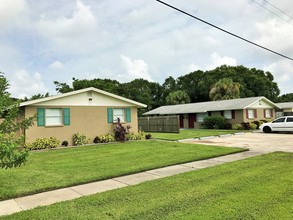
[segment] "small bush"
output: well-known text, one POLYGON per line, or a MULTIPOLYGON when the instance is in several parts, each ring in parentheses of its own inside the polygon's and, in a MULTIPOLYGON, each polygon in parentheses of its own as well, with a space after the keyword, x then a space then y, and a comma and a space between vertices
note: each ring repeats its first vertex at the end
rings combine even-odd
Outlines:
POLYGON ((145 139, 151 139, 151 134, 146 134, 145 137, 145 139))
POLYGON ((39 138, 37 139, 31 144, 26 145, 26 148, 31 149, 29 150, 44 149, 55 148, 59 146, 60 146, 60 141, 55 137, 52 137, 48 138, 39 138))
POLYGON ((232 128, 232 124, 230 123, 226 123, 225 125, 225 129, 227 129, 231 130, 232 128))
POLYGON ((67 147, 68 145, 68 141, 64 141, 62 142, 62 146, 63 146, 67 147))
POLYGON ((251 124, 250 122, 250 130, 255 130, 259 128, 259 125, 256 124, 252 122, 251 124))
POLYGON ((226 119, 224 117, 220 116, 209 116, 204 119, 204 121, 203 126, 208 129, 225 129, 226 125, 226 119))
POLYGON ((243 128, 241 124, 233 124, 232 127, 233 130, 243 130, 243 128))
POLYGON ((127 140, 144 140, 146 135, 145 136, 145 132, 141 131, 137 132, 139 133, 134 133, 132 132, 127 134, 126 136, 127 140))
POLYGON ((84 145, 89 143, 90 142, 88 138, 85 136, 87 135, 76 133, 73 135, 73 144, 77 146, 78 145, 84 145))
POLYGON ((257 125, 255 123, 251 122, 242 122, 241 124, 244 130, 253 130, 257 129, 257 125))
POLYGON ((118 122, 115 126, 114 129, 114 133, 115 139, 116 141, 120 141, 123 142, 127 140, 127 139, 126 135, 128 134, 131 127, 129 125, 125 128, 120 122, 120 120, 118 117, 118 122))
POLYGON ((93 143, 97 143, 96 144, 101 142, 100 137, 98 136, 96 136, 93 141, 93 143))
POLYGON ((109 133, 105 135, 102 135, 95 137, 94 141, 97 141, 93 143, 107 143, 114 142, 115 140, 114 134, 111 134, 109 133))

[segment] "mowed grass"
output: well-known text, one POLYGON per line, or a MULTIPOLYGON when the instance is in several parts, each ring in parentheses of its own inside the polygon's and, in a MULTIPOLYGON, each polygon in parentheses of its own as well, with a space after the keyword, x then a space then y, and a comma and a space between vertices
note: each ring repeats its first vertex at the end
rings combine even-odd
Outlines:
POLYGON ((160 133, 150 132, 150 133, 152 136, 152 138, 167 140, 174 140, 172 141, 186 139, 191 138, 195 138, 211 136, 215 136, 227 134, 232 134, 240 132, 244 132, 243 131, 235 130, 225 130, 207 129, 189 129, 185 130, 180 130, 180 133, 160 133))
POLYGON ((204 159, 243 151, 243 149, 196 145, 158 141, 138 141, 134 142, 127 142, 123 143, 62 149, 43 152, 32 152, 26 165, 15 169, 0 169, 0 200, 22 196, 44 191, 96 181, 133 173, 180 163, 204 159))
POLYGON ((270 219, 292 219, 293 190, 292 186, 293 182, 292 178, 293 166, 293 154, 280 152, 255 157, 244 160, 238 161, 174 176, 102 193, 52 205, 14 214, 10 216, 3 217, 3 219, 135 219, 139 220, 150 219, 261 219, 265 220, 270 219))

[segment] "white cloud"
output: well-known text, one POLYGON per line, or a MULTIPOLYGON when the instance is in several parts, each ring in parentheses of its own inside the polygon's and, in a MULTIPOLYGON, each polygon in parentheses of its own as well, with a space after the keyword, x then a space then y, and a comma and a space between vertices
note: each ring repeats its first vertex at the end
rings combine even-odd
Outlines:
POLYGON ((125 70, 126 72, 126 74, 119 74, 118 77, 122 81, 127 81, 132 80, 136 78, 142 78, 151 81, 153 81, 148 71, 148 66, 145 62, 145 61, 140 59, 134 60, 124 55, 121 55, 122 62, 125 70))
POLYGON ((55 61, 49 65, 50 68, 55 70, 60 69, 62 69, 64 65, 62 65, 64 64, 59 61, 55 61))
MULTIPOLYGON (((85 5, 82 1, 78 0, 76 3, 76 7, 75 10, 69 18, 64 16, 57 18, 47 18, 44 15, 39 22, 39 31, 45 36, 56 41, 64 46, 65 46, 71 42, 77 40, 81 40, 88 37, 92 34, 95 29, 96 24, 96 20, 94 15, 89 5, 85 5)), ((81 44, 75 46, 81 47, 81 44)), ((71 44, 68 46, 72 46, 71 44)))
POLYGON ((225 64, 231 66, 236 66, 237 64, 237 60, 234 58, 226 56, 220 56, 218 53, 214 52, 211 56, 212 64, 208 65, 207 68, 208 70, 213 69, 217 67, 225 64))
POLYGON ((47 92, 48 92, 43 81, 42 82, 42 77, 41 73, 37 72, 36 72, 32 74, 29 73, 25 70, 18 70, 13 74, 12 75, 10 81, 9 79, 10 86, 9 91, 14 97, 19 98, 29 97, 31 96, 39 93, 43 94, 47 92))
POLYGON ((11 25, 11 23, 16 22, 17 22, 18 18, 19 15, 26 10, 26 4, 25 0, 1 0, 0 3, 0 21, 1 29, 5 26, 11 25))
POLYGON ((272 73, 274 77, 274 81, 277 82, 282 94, 288 93, 292 93, 293 91, 292 89, 293 73, 291 70, 293 69, 293 65, 292 62, 283 61, 283 60, 279 62, 275 62, 263 67, 264 72, 265 71, 268 71, 272 73))

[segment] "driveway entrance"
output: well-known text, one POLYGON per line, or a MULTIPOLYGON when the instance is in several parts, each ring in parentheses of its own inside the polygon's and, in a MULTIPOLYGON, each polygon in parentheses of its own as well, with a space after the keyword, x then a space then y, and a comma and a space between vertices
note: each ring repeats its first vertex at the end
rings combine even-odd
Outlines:
POLYGON ((203 139, 199 140, 195 139, 195 140, 186 141, 186 143, 194 143, 212 145, 224 146, 233 147, 247 148, 253 151, 262 152, 271 152, 278 151, 293 152, 293 133, 268 133, 268 134, 260 132, 255 132, 253 133, 246 133, 219 137, 203 139))

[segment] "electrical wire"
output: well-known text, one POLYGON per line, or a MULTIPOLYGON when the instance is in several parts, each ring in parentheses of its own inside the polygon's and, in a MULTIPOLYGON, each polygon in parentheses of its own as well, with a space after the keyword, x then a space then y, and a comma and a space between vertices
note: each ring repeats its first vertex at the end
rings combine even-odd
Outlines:
POLYGON ((215 28, 219 30, 235 37, 253 45, 261 48, 275 54, 287 59, 293 61, 293 58, 290 57, 277 52, 266 47, 260 45, 242 37, 226 30, 219 27, 206 21, 188 13, 176 7, 162 1, 158 0, 155 0, 158 2, 181 13, 193 18, 197 20, 215 28))
POLYGON ((284 18, 279 15, 266 7, 262 4, 254 0, 253 0, 254 2, 263 8, 276 16, 290 24, 293 25, 291 22, 284 18))
POLYGON ((269 2, 265 0, 262 0, 273 7, 287 16, 291 19, 293 19, 293 17, 288 14, 276 6, 269 2))

